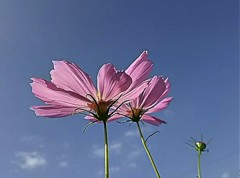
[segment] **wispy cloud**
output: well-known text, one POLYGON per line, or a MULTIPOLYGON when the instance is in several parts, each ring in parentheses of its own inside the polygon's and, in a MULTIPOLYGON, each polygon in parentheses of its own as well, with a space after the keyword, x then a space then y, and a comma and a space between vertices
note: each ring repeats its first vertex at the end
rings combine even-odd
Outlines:
POLYGON ((130 168, 136 168, 137 166, 137 164, 132 162, 133 163, 129 163, 128 166, 130 168))
POLYGON ((104 150, 105 149, 101 148, 94 146, 93 154, 98 157, 104 157, 104 150))
MULTIPOLYGON (((111 155, 112 154, 120 153, 122 148, 122 143, 120 142, 116 142, 114 143, 109 145, 109 150, 111 151, 111 155)), ((93 154, 98 157, 104 157, 104 149, 105 148, 94 145, 93 148, 93 154)))
POLYGON ((58 161, 58 166, 61 168, 65 168, 69 166, 69 162, 66 160, 68 160, 67 155, 63 154, 62 154, 57 158, 59 162, 58 161))
POLYGON ((139 134, 137 130, 130 130, 132 131, 127 131, 125 134, 126 137, 135 137, 139 136, 139 134))
POLYGON ((122 169, 118 166, 113 166, 111 167, 110 168, 110 173, 115 173, 120 171, 122 169))
POLYGON ((110 144, 110 150, 113 150, 115 152, 120 152, 122 148, 122 143, 120 142, 115 142, 117 143, 110 144))
POLYGON ((60 162, 59 163, 59 167, 64 168, 68 166, 69 165, 67 161, 62 161, 60 162))
POLYGON ((13 162, 20 168, 24 170, 32 170, 38 168, 43 167, 47 164, 47 160, 42 155, 37 152, 17 152, 15 156, 16 156, 16 160, 13 162))
POLYGON ((224 172, 221 177, 222 178, 230 178, 230 174, 228 172, 224 172))
MULTIPOLYGON (((111 166, 109 171, 110 171, 111 174, 117 173, 117 172, 121 171, 121 167, 119 166, 111 166)), ((96 173, 100 176, 101 176, 105 173, 104 172, 102 169, 100 170, 96 173)))

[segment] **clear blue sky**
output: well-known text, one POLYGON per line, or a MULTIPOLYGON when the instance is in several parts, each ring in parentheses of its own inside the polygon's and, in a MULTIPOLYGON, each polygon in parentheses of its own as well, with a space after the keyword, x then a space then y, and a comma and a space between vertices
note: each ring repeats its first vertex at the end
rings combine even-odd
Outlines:
MULTIPOLYGON (((196 164, 197 158, 196 152, 184 143, 191 137, 199 139, 202 132, 205 141, 214 138, 209 147, 209 152, 203 155, 202 162, 202 173, 204 178, 237 178, 239 167, 239 100, 238 11, 238 0, 170 0, 166 1, 160 0, 101 0, 44 0, 40 1, 24 0, 1 0, 0 5, 0 130, 0 178, 103 178, 103 130, 102 125, 95 125, 91 127, 85 133, 81 132, 86 123, 81 115, 60 119, 49 119, 38 117, 29 109, 29 106, 43 104, 31 94, 30 77, 38 77, 49 79, 49 71, 53 68, 52 60, 66 59, 77 64, 95 79, 98 70, 103 63, 112 62, 119 69, 124 69, 145 49, 149 51, 149 56, 154 63, 154 69, 152 75, 163 75, 169 77, 172 85, 171 95, 174 99, 168 109, 155 115, 165 120, 168 124, 157 127, 145 124, 144 132, 146 136, 154 131, 159 130, 160 134, 155 135, 148 142, 163 178, 192 178, 197 176, 196 164)), ((151 178, 156 176, 153 171, 136 133, 136 125, 118 124, 114 122, 109 124, 111 178, 151 178)))

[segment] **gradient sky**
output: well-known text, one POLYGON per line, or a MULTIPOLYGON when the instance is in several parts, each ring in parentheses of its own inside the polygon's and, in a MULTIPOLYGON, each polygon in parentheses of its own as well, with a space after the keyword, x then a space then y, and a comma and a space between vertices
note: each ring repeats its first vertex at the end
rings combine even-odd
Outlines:
MULTIPOLYGON (((238 178, 239 171, 239 102, 238 15, 238 0, 167 0, 101 0, 43 0, 39 1, 25 0, 0 0, 0 120, 0 178, 103 178, 103 130, 102 125, 93 125, 83 134, 82 130, 87 123, 81 115, 58 119, 48 119, 35 116, 34 112, 29 109, 30 106, 43 104, 32 94, 30 84, 30 77, 38 77, 50 79, 49 71, 53 68, 52 60, 66 59, 77 64, 95 80, 99 68, 105 63, 111 62, 120 70, 124 69, 144 50, 148 50, 150 59, 154 62, 154 69, 151 75, 162 75, 170 78, 172 86, 170 94, 174 99, 169 107, 164 111, 155 115, 169 123, 158 127, 146 124, 143 128, 145 137, 157 130, 161 132, 150 139, 148 143, 163 178, 194 178, 197 174, 196 163, 198 154, 190 147, 186 143, 189 138, 193 137, 199 140, 202 133, 204 141, 213 140, 208 146, 209 152, 204 154, 202 158, 202 170, 203 178, 238 178)), ((154 178, 155 174, 144 151, 134 125, 120 124, 114 122, 109 124, 111 178, 154 178)))

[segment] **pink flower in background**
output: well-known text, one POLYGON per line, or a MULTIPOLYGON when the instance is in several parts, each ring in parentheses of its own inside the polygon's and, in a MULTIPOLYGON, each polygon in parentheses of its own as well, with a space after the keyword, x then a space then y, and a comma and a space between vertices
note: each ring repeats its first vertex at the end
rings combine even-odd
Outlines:
POLYGON ((164 79, 161 77, 154 76, 154 77, 145 81, 148 85, 142 93, 136 98, 131 102, 123 105, 120 108, 118 112, 120 115, 125 116, 131 119, 131 121, 136 122, 142 121, 155 125, 159 125, 166 122, 155 117, 150 115, 149 114, 160 111, 166 108, 169 104, 173 98, 174 97, 166 97, 170 89, 170 84, 168 80, 169 79, 164 79))
POLYGON ((128 89, 132 82, 131 78, 124 72, 120 72, 116 70, 112 64, 107 64, 103 65, 99 71, 97 78, 97 89, 96 89, 90 76, 83 71, 76 65, 72 63, 65 61, 54 61, 54 70, 51 71, 51 76, 52 80, 50 82, 40 78, 32 78, 33 82, 31 84, 34 95, 40 99, 45 102, 46 106, 35 106, 31 107, 35 112, 37 116, 52 117, 62 117, 71 115, 75 113, 87 111, 90 113, 94 113, 94 117, 99 120, 108 120, 108 115, 109 107, 114 104, 123 92, 128 89))

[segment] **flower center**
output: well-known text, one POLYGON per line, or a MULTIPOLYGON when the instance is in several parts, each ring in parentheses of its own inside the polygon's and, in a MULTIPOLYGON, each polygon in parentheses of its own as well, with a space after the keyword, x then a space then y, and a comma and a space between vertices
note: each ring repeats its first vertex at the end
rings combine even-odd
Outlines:
POLYGON ((132 121, 137 122, 141 119, 143 112, 143 110, 138 108, 133 108, 129 111, 129 115, 132 121))
POLYGON ((89 103, 87 104, 89 108, 95 112, 98 117, 98 119, 104 121, 102 120, 107 120, 108 118, 109 107, 113 101, 109 100, 111 101, 106 101, 100 100, 98 103, 94 102, 89 103))

